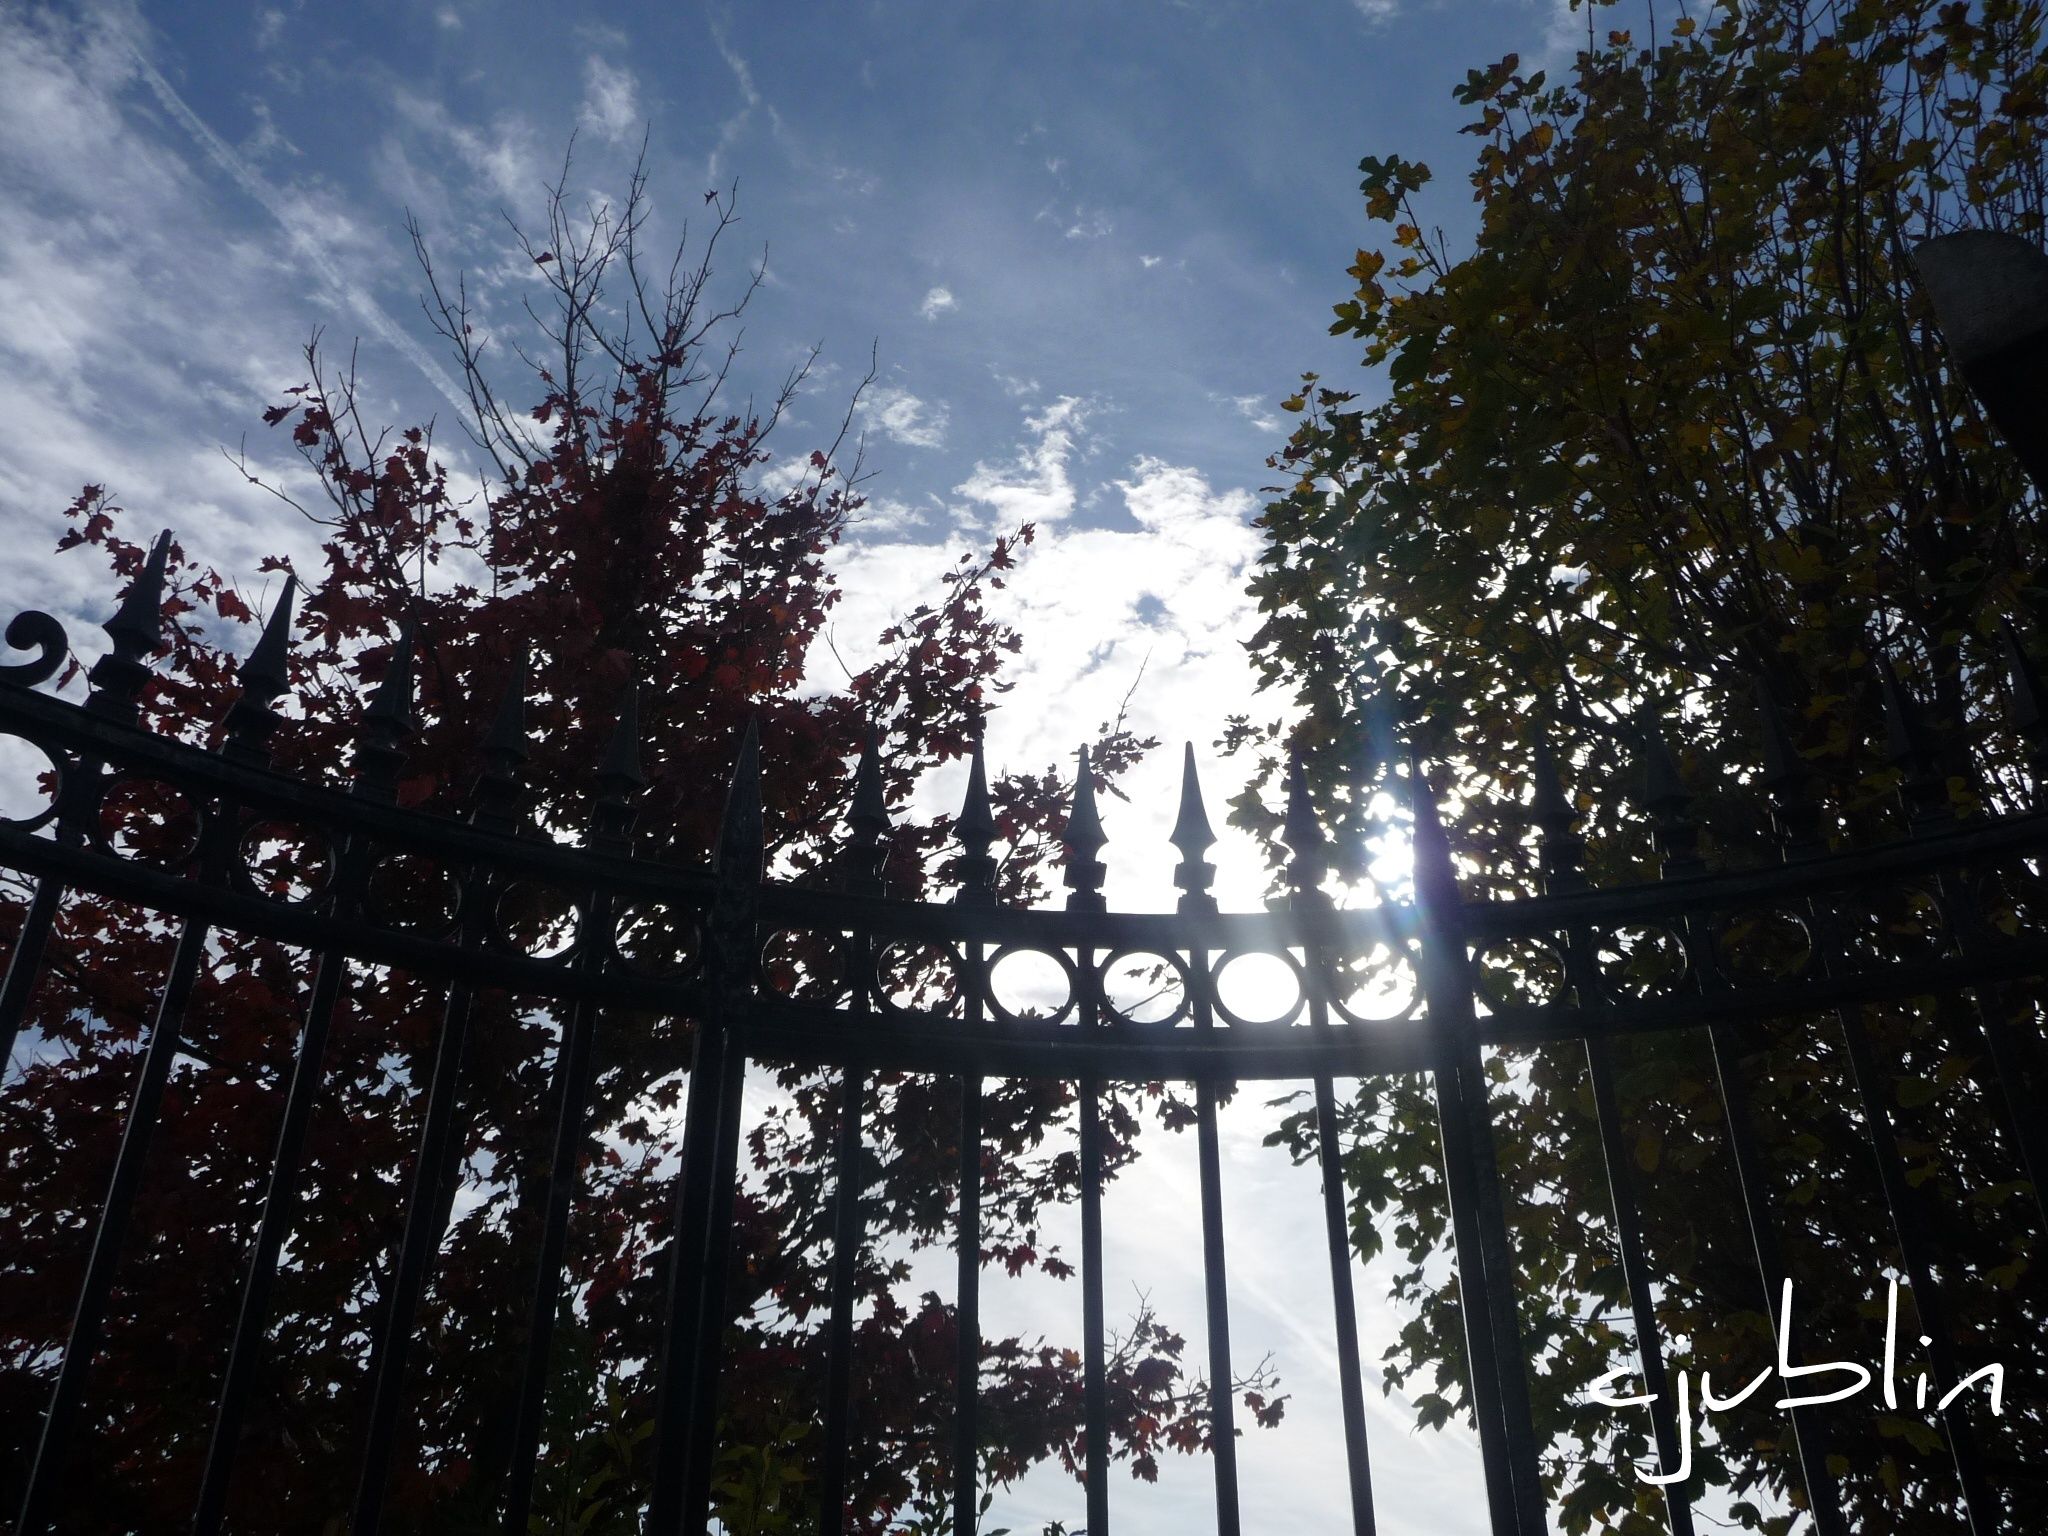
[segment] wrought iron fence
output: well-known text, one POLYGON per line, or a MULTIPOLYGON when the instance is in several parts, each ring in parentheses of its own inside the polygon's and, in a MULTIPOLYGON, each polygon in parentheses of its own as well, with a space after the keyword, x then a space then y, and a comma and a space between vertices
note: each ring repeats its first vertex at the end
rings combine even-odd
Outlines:
MULTIPOLYGON (((593 784, 588 837, 572 847, 522 825, 522 681, 516 678, 484 743, 472 812, 462 821, 394 804, 411 707, 409 640, 363 712, 351 791, 298 781, 268 766, 286 680, 290 589, 248 658, 218 752, 140 730, 136 703, 158 637, 167 534, 121 604, 82 705, 38 691, 69 654, 63 630, 44 613, 21 614, 5 638, 37 658, 0 669, 0 730, 47 755, 56 786, 41 814, 0 824, 0 865, 34 878, 0 994, 10 1051, 39 982, 66 892, 89 892, 169 915, 178 924, 85 1270, 14 1531, 39 1536, 59 1518, 81 1410, 193 987, 216 931, 258 935, 308 951, 314 971, 207 1449, 193 1529, 218 1533, 283 1248, 289 1239, 330 1028, 350 963, 397 966, 446 987, 409 1194, 374 1333, 351 1532, 378 1531, 405 1401, 406 1366, 459 1152, 457 1099, 475 1000, 493 988, 553 1000, 565 1021, 554 1070, 552 1151, 501 1529, 527 1532, 600 1017, 609 1006, 694 1019, 645 1530, 703 1532, 710 1508, 744 1071, 751 1060, 812 1064, 842 1073, 818 1529, 839 1531, 847 1514, 856 1259, 863 1221, 856 1166, 867 1085, 878 1072, 943 1073, 960 1080, 952 1530, 976 1530, 983 1079, 1049 1075, 1078 1085, 1087 1531, 1107 1533, 1110 1442, 1103 1287, 1103 1085, 1118 1081, 1192 1081, 1196 1102, 1216 1528, 1240 1530, 1217 1110, 1220 1086, 1259 1078, 1312 1081, 1353 1531, 1375 1523, 1336 1079, 1426 1073, 1435 1087, 1469 1377, 1493 1529, 1525 1535, 1549 1529, 1495 1136, 1488 1047, 1583 1042, 1619 1252, 1661 1459, 1675 1466, 1680 1442, 1611 1047, 1621 1036, 1698 1029, 1708 1036, 1753 1256, 1757 1307, 1776 1322, 1787 1271, 1740 1055, 1760 1020, 1833 1016, 1942 1394, 1965 1375, 1941 1318, 1941 1271, 1892 1122, 1891 1067, 1874 1054, 1861 1009, 1933 992, 1977 999, 1991 1100, 2035 1190, 2048 1150, 2030 1064, 2034 1029, 2015 1028, 2007 990, 2048 973, 2048 940, 1997 881, 2048 846, 2048 812, 1957 818, 1935 742, 1889 671, 1883 685, 1910 838, 1830 852, 1771 700, 1761 700, 1762 774, 1782 843, 1777 863, 1709 872, 1672 762, 1652 732, 1643 747, 1662 878, 1596 890, 1582 874, 1572 811, 1548 753, 1536 764, 1545 894, 1518 900, 1468 900, 1428 782, 1412 755, 1402 778, 1413 815, 1414 901, 1348 911, 1324 893, 1329 851, 1296 761, 1283 835, 1291 900, 1266 912, 1220 913, 1191 749, 1176 828, 1178 911, 1148 915, 1105 909, 1102 829, 1084 756, 1065 829, 1065 910, 1004 910, 994 898, 996 830, 978 750, 958 822, 963 886, 950 904, 888 900, 879 878, 887 819, 874 740, 854 774, 838 890, 766 879, 758 743, 751 729, 734 766, 714 862, 686 868, 636 852, 631 835, 640 771, 631 693, 593 784), (1912 891, 1926 920, 1916 946, 1859 947, 1854 924, 1877 888, 1912 891), (1490 993, 1477 957, 1513 944, 1536 944, 1557 963, 1548 996, 1490 993), (436 925, 402 920, 380 870, 452 870, 459 892, 436 925), (1655 986, 1630 985, 1602 947, 1621 929, 1662 931, 1673 946, 1655 986), (157 815, 154 857, 131 857, 112 811, 138 781, 187 808, 157 815), (680 915, 693 941, 652 964, 623 939, 630 913, 654 907, 680 915), (1222 978, 1252 956, 1279 967, 1293 994, 1253 1017, 1222 978), (763 942, 794 933, 829 958, 795 991, 771 983, 763 942), (550 943, 510 931, 506 892, 539 887, 558 894, 550 943), (1054 995, 1022 999, 1001 974, 1020 955, 1051 967, 1054 995), (1117 983, 1135 965, 1152 968, 1172 1006, 1137 1006, 1117 983), (288 879, 259 858, 281 839, 300 851, 288 879)), ((2016 1529, 1979 1453, 1965 1404, 1940 1414, 1971 1530, 2016 1529)), ((1806 1502, 1827 1536, 1848 1530, 1821 1421, 1791 1409, 1806 1502)), ((2039 784, 2048 759, 2040 685, 2010 634, 2011 694, 2039 784)), ((1671 1529, 1695 1528, 1685 1489, 1665 1491, 1671 1529)))

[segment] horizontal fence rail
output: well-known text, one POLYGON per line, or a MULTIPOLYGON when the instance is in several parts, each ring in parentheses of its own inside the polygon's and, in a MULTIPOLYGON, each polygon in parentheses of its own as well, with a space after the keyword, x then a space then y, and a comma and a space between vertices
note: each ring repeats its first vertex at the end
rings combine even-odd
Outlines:
MULTIPOLYGON (((1218 912, 1207 820, 1190 750, 1177 827, 1179 911, 1111 913, 1102 898, 1104 836, 1084 753, 1066 832, 1065 908, 1008 910, 994 900, 993 820, 978 746, 957 821, 962 889, 952 902, 903 903, 883 894, 879 744, 870 738, 854 774, 837 889, 766 878, 758 739, 741 744, 712 862, 677 864, 632 845, 640 772, 634 694, 592 779, 589 832, 574 845, 540 832, 522 812, 523 671, 516 675, 480 752, 480 782, 463 818, 400 807, 393 798, 412 710, 409 638, 365 709, 349 788, 303 782, 270 767, 292 615, 289 588, 248 660, 218 751, 164 739, 135 723, 161 607, 167 534, 121 605, 82 704, 37 692, 69 654, 62 628, 42 613, 15 618, 5 638, 37 659, 0 667, 0 732, 46 757, 53 791, 41 814, 0 823, 0 866, 33 879, 0 992, 0 1030, 12 1050, 40 981, 66 893, 88 893, 160 914, 176 928, 91 1248, 14 1531, 37 1536, 58 1524, 92 1370, 195 982, 214 934, 249 934, 306 952, 312 976, 194 1515, 194 1530, 219 1533, 300 1181, 328 1036, 351 964, 391 966, 444 989, 402 1230, 393 1233, 372 1333, 359 1475, 346 1529, 366 1536, 383 1526, 410 1356, 461 1156, 463 1075, 479 997, 504 992, 557 1004, 564 1024, 551 1078, 537 1269, 519 1369, 501 1529, 528 1531, 597 1044, 610 1007, 691 1020, 683 1141, 673 1196, 647 1531, 702 1533, 711 1506, 745 1069, 757 1061, 839 1071, 819 1490, 827 1533, 850 1520, 855 1266, 866 1233, 859 1170, 874 1075, 931 1072, 959 1078, 958 1330, 951 1454, 954 1536, 977 1529, 983 1082, 1046 1076, 1075 1084, 1079 1109, 1087 1531, 1106 1536, 1111 1452, 1102 1284, 1103 1092, 1120 1081, 1195 1083, 1216 1529, 1240 1530, 1216 1095, 1231 1082, 1281 1078, 1313 1084, 1353 1532, 1376 1530, 1375 1486, 1391 1475, 1369 1456, 1336 1079, 1426 1073, 1436 1096, 1468 1376, 1493 1530, 1530 1536, 1551 1529, 1498 1149, 1489 1050, 1560 1044, 1583 1052, 1621 1272, 1664 1469, 1681 1454, 1613 1051, 1633 1036, 1699 1029, 1709 1042, 1761 1311, 1776 1324, 1788 1269, 1741 1061, 1750 1035, 1769 1019, 1834 1020, 1940 1389, 1965 1374, 1941 1323, 1943 1263, 1922 1222, 1862 1010, 1931 994, 1971 999, 1984 1044, 1984 1087, 2029 1181, 2047 1172, 2035 1028, 2014 1029, 2002 989, 2048 976, 2048 931, 2000 878, 2039 881, 2048 811, 1958 820, 1910 697, 1884 676, 1910 836, 1879 846, 1830 851, 1814 832, 1796 757, 1765 698, 1763 776, 1781 831, 1778 861, 1739 871, 1704 869, 1676 774, 1652 730, 1642 740, 1661 876, 1622 888, 1594 889, 1579 868, 1574 819, 1547 749, 1536 763, 1544 893, 1514 900, 1468 899, 1420 762, 1390 777, 1414 817, 1414 899, 1343 910, 1324 891, 1328 851, 1297 759, 1288 780, 1286 901, 1265 912, 1218 912), (1488 956, 1537 955, 1503 992, 1488 956), (122 829, 123 809, 149 823, 146 855, 122 829), (1264 965, 1268 985, 1234 989, 1234 968, 1264 965)), ((1791 1410, 1806 1509, 1825 1536, 1847 1532, 1824 1418, 1791 1410)), ((1966 1415, 1941 1416, 1970 1530, 2011 1529, 1966 1415)), ((2033 672, 2012 645, 2016 722, 2039 760, 2046 756, 2033 672)), ((1685 1486, 1664 1493, 1670 1529, 1695 1530, 1685 1486)))

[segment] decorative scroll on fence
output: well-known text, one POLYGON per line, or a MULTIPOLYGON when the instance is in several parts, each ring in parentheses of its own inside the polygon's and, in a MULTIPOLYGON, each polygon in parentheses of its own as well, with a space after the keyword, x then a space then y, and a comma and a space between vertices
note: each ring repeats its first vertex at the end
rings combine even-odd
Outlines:
MULTIPOLYGON (((1426 1072, 1435 1085, 1469 1369, 1493 1529, 1528 1536, 1550 1528, 1542 1487, 1484 1052, 1489 1046, 1583 1041, 1622 1267, 1664 1464, 1680 1449, 1610 1045, 1623 1034, 1701 1029, 1709 1037, 1754 1258, 1757 1307, 1774 1317, 1787 1273, 1739 1057, 1761 1020, 1833 1015, 1839 1030, 1940 1392, 1963 1374, 1941 1320, 1940 1270, 1893 1127, 1888 1064, 1875 1058, 1859 1008, 1937 992, 1983 999, 2048 972, 2048 940, 2003 893, 2048 847, 2048 812, 1958 820, 1930 734, 1888 670, 1883 682, 1910 837, 1889 845, 1830 852, 1806 803, 1800 764, 1768 697, 1760 701, 1761 780, 1774 804, 1782 857, 1761 869, 1707 872, 1672 761, 1652 732, 1642 742, 1663 877, 1621 889, 1593 889, 1580 871, 1572 813, 1548 753, 1536 765, 1545 895, 1512 901, 1469 901, 1419 762, 1389 768, 1413 809, 1414 902, 1344 911, 1325 892, 1326 844, 1296 762, 1284 829, 1291 901, 1271 911, 1219 913, 1205 852, 1213 842, 1190 752, 1177 826, 1179 910, 1165 915, 1106 911, 1101 826, 1084 757, 1067 826, 1065 910, 1004 910, 994 901, 994 824, 978 751, 958 823, 964 885, 950 904, 888 900, 879 879, 887 816, 872 739, 853 778, 838 890, 765 879, 758 740, 740 745, 713 865, 683 868, 634 849, 637 701, 629 691, 592 786, 587 836, 570 846, 522 818, 523 674, 517 674, 482 749, 471 813, 462 821, 394 804, 411 711, 410 640, 363 711, 350 791, 298 781, 268 766, 287 677, 289 587, 247 661, 218 752, 139 730, 136 704, 158 636, 167 534, 121 604, 82 705, 37 692, 68 655, 63 630, 43 613, 21 614, 5 638, 37 659, 0 668, 0 731, 47 756, 56 789, 41 814, 0 824, 0 864, 35 880, 0 991, 0 1025, 13 1048, 69 890, 131 902, 178 923, 68 1336, 14 1532, 39 1536, 59 1520, 89 1379, 195 981, 217 931, 263 936, 310 952, 315 968, 223 1376, 193 1529, 218 1533, 300 1181, 330 1028, 350 963, 397 966, 446 988, 405 1219, 385 1271, 353 1510, 334 1512, 356 1536, 380 1529, 405 1400, 406 1365, 459 1151, 456 1102, 475 999, 492 988, 555 1001, 565 1023, 554 1069, 552 1160, 521 1365, 515 1453, 498 1505, 506 1533, 527 1533, 597 1037, 608 1006, 694 1020, 646 1531, 703 1533, 710 1501, 744 1073, 750 1060, 821 1065, 843 1073, 839 1168, 860 1156, 865 1085, 879 1072, 943 1073, 961 1081, 953 1532, 975 1531, 982 1079, 1051 1075, 1079 1089, 1088 1532, 1109 1532, 1100 1089, 1116 1079, 1195 1084, 1217 1530, 1240 1531, 1217 1120, 1218 1087, 1245 1079, 1313 1082, 1353 1531, 1375 1530, 1335 1079, 1426 1072), (1874 890, 1907 891, 1923 921, 1913 953, 1858 942, 1874 890), (1520 944, 1552 958, 1551 986, 1502 995, 1478 958, 1520 944), (1254 1013, 1226 978, 1249 962, 1283 979, 1254 1013), (1616 963, 1614 934, 1659 934, 1657 963, 1616 963), (786 938, 814 957, 795 987, 763 955, 786 938), (150 857, 134 856, 120 818, 140 805, 154 829, 150 857), (1023 993, 1004 974, 1029 963, 1050 982, 1023 993), (633 942, 659 910, 664 948, 633 942)), ((847 1496, 858 1191, 839 1178, 819 1478, 823 1532, 841 1529, 847 1496)), ((1981 1006, 1988 1094, 2033 1179, 2048 1157, 2030 1058, 2039 1042, 1981 1006)), ((2011 1528, 1961 1409, 1942 1416, 1972 1530, 2011 1528)), ((1805 1498, 1825 1536, 1847 1532, 1821 1423, 1792 1409, 1805 1498)), ((2042 783, 2048 752, 2039 681, 2008 634, 2014 717, 2042 783)), ((1674 1483, 1666 1499, 1673 1531, 1695 1529, 1685 1491, 1674 1483)))

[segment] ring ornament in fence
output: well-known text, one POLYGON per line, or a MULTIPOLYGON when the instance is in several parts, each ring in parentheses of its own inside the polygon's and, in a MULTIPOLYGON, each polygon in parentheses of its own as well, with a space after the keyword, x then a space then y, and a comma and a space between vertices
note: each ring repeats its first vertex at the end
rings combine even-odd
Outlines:
POLYGON ((1811 930, 1802 915, 1786 909, 1755 909, 1726 915, 1710 923, 1716 963, 1723 977, 1737 987, 1763 987, 1803 979, 1812 968, 1816 953, 1811 930))
POLYGON ((873 994, 884 1011, 898 1015, 914 1013, 950 1017, 957 1014, 963 990, 960 955, 953 946, 928 942, 894 941, 883 944, 873 958, 873 994))
POLYGON ((1919 886, 1894 884, 1845 900, 1838 910, 1840 924, 1837 935, 1846 964, 1856 970, 1876 968, 1902 961, 1932 960, 1951 952, 1950 930, 1938 897, 1919 886))
POLYGON ((1638 999, 1665 996, 1678 992, 1686 981, 1689 967, 1682 938, 1670 928, 1641 925, 1620 925, 1595 934, 1592 953, 1602 982, 1615 996, 1638 999))
POLYGON ((375 858, 364 889, 363 913, 373 923, 429 939, 441 939, 453 931, 460 913, 464 891, 463 883, 446 865, 428 855, 400 851, 375 858))
POLYGON ((1291 952, 1256 948, 1241 948, 1224 951, 1211 966, 1209 981, 1215 1012, 1231 1027, 1254 1030, 1287 1028, 1298 1021, 1306 1008, 1310 985, 1302 964, 1291 952), (1254 1011, 1262 1000, 1286 996, 1286 1005, 1263 1015, 1254 1011), (1236 971, 1234 980, 1226 973, 1236 971))
POLYGON ((90 834, 97 849, 122 859, 170 871, 181 869, 196 855, 201 841, 202 812, 182 790, 167 781, 142 775, 119 774, 107 780, 101 788, 90 834))
POLYGON ((1322 977, 1331 1009, 1348 1025, 1363 1027, 1401 1022, 1417 1014, 1423 1003, 1420 979, 1413 959, 1406 949, 1381 941, 1363 950, 1322 956, 1322 977))
POLYGON ((272 899, 301 905, 318 899, 326 893, 336 870, 331 841, 323 831, 263 818, 250 823, 241 834, 235 873, 238 881, 249 892, 272 899))
POLYGON ((529 880, 514 880, 498 888, 492 904, 493 938, 500 947, 536 960, 564 963, 578 947, 578 904, 572 896, 558 888, 529 880))
POLYGON ((845 935, 833 930, 785 928, 772 932, 761 945, 758 960, 759 982, 765 989, 794 1001, 828 1007, 845 993, 845 935))
POLYGON ((988 958, 983 975, 985 994, 989 1007, 1001 1022, 1010 1026, 1063 1024, 1074 1014, 1081 989, 1074 961, 1064 952, 1021 945, 1004 945, 988 958), (1049 1002, 1055 985, 1066 989, 1056 1007, 1049 1002))
POLYGON ((1178 954, 1127 947, 1110 953, 1096 968, 1096 982, 1107 1013, 1126 1025, 1149 1030, 1166 1030, 1192 1019, 1192 986, 1188 966, 1178 954))
POLYGON ((10 769, 7 783, 0 787, 0 824, 23 833, 34 833, 54 821, 62 796, 65 777, 64 765, 55 754, 31 739, 11 733, 0 733, 0 766, 27 758, 42 764, 18 775, 10 769))
POLYGON ((692 973, 702 961, 701 915, 671 903, 650 902, 628 905, 617 914, 612 941, 613 952, 624 969, 634 975, 659 980, 677 980, 692 973))
POLYGON ((1568 976, 1559 945, 1546 938, 1522 936, 1491 944, 1475 954, 1473 974, 1476 989, 1488 1006, 1497 1011, 1531 1010, 1551 1006, 1563 1000, 1568 976))

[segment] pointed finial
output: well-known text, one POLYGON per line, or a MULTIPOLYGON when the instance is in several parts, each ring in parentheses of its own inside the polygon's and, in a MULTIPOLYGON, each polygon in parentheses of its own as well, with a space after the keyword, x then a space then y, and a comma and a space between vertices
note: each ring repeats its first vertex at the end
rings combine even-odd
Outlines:
POLYGON ((254 648, 236 671, 242 690, 228 713, 226 755, 247 761, 268 761, 269 740, 282 721, 270 706, 288 687, 288 664, 293 602, 297 588, 296 577, 288 572, 286 582, 254 648))
POLYGON ((848 819, 851 839, 842 854, 848 889, 858 894, 881 894, 881 867, 886 854, 880 843, 889 826, 880 764, 878 731, 871 723, 865 731, 862 750, 857 764, 848 819))
POLYGON ((1287 776, 1287 804, 1280 837, 1292 854, 1286 871, 1295 903, 1327 903, 1328 897, 1319 888, 1328 871, 1325 836, 1316 816, 1309 793, 1304 760, 1299 748, 1290 749, 1287 776))
POLYGON ((1879 651, 1877 662, 1885 724, 1887 758, 1901 770, 1900 800, 1912 828, 1930 827, 1953 818, 1945 778, 1939 764, 1937 750, 1916 701, 1899 679, 1888 657, 1879 651))
POLYGON ((714 868, 723 883, 758 884, 762 878, 764 849, 758 716, 749 715, 729 785, 714 858, 714 868))
POLYGON ((986 781, 983 735, 978 729, 971 748, 968 785, 963 805, 954 825, 954 834, 964 850, 960 863, 961 885, 955 900, 960 905, 994 905, 996 861, 988 854, 997 834, 986 781))
POLYGON ((1461 905, 1448 837, 1441 821, 1434 790, 1424 772, 1419 752, 1412 741, 1407 748, 1409 798, 1413 820, 1413 853, 1414 879, 1418 905, 1438 921, 1461 905))
POLYGON ((102 627, 112 642, 112 650, 96 662, 87 675, 92 688, 85 708, 104 717, 132 723, 136 713, 136 698, 149 674, 146 662, 161 640, 161 614, 171 531, 165 528, 154 542, 141 572, 129 588, 113 617, 102 627))
POLYGON ((1582 888, 1586 883, 1582 868, 1584 841, 1574 828, 1575 816, 1561 780, 1558 765, 1546 731, 1537 726, 1532 755, 1533 798, 1532 816, 1540 831, 1539 855, 1547 894, 1582 888))
POLYGON ((1759 674, 1756 679, 1756 691, 1763 736, 1763 780, 1767 786, 1792 785, 1809 777, 1807 768, 1792 739, 1783 710, 1767 676, 1759 674))
POLYGON ((1066 851, 1065 883, 1069 891, 1068 910, 1104 910, 1105 902, 1100 890, 1106 867, 1094 856, 1107 841, 1097 811, 1088 751, 1085 745, 1079 750, 1077 774, 1070 812, 1059 838, 1066 851))
POLYGON ((1817 811, 1808 792, 1812 775, 1794 742, 1774 689, 1765 675, 1759 674, 1756 680, 1757 699, 1763 734, 1763 780, 1772 805, 1772 817, 1782 852, 1788 857, 1799 857, 1822 850, 1817 811))
POLYGON ((1698 867, 1698 829, 1686 813, 1691 798, 1666 743, 1654 709, 1646 707, 1636 717, 1636 736, 1643 765, 1645 786, 1641 803, 1652 813, 1664 874, 1688 873, 1698 867))
POLYGON ((402 627, 382 676, 364 712, 355 757, 355 788, 357 793, 389 801, 395 794, 397 776, 405 757, 404 749, 415 728, 412 711, 416 627, 409 619, 402 627))
POLYGON ((636 679, 629 676, 621 699, 617 721, 596 776, 599 795, 593 810, 593 829, 596 840, 616 846, 626 843, 634 817, 634 803, 637 792, 645 787, 647 780, 641 764, 636 679))
POLYGON ((516 825, 525 810, 525 790, 520 769, 530 756, 526 742, 525 703, 528 669, 528 656, 523 646, 515 659, 497 713, 481 747, 485 765, 477 786, 473 818, 478 824, 503 829, 516 825))
POLYGON ((1215 911, 1218 903, 1210 891, 1216 867, 1202 856, 1216 841, 1203 802, 1192 743, 1185 745, 1182 789, 1178 816, 1169 840, 1182 855, 1173 880, 1182 893, 1178 905, 1181 911, 1215 911))
POLYGON ((2000 621, 2001 644, 2011 683, 2012 695, 2012 724, 2028 745, 2030 770, 2034 783, 2036 801, 2048 792, 2048 712, 2043 712, 2048 700, 2038 676, 2011 623, 2002 617, 2000 621))

